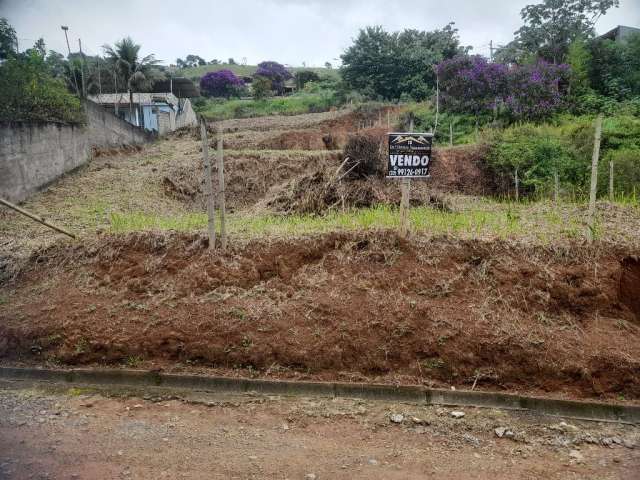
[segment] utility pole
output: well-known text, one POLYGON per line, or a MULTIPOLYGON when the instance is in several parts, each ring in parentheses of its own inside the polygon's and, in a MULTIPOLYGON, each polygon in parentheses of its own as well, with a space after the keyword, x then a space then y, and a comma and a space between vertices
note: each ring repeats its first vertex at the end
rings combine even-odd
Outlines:
POLYGON ((82 50, 81 40, 79 37, 78 41, 81 60, 81 68, 80 66, 81 72, 82 94, 85 99, 86 97, 86 86, 84 72, 84 56, 82 50))
MULTIPOLYGON (((114 89, 114 93, 116 94, 118 93, 117 80, 117 71, 115 67, 114 67, 113 71, 114 89)), ((116 99, 115 106, 115 112, 116 116, 118 116, 119 110, 119 96, 116 95, 115 98, 116 99)))
POLYGON ((491 40, 489 44, 490 48, 490 61, 493 62, 494 60, 494 52, 493 41, 491 40))
POLYGON ((77 96, 78 95, 80 95, 79 88, 77 82, 77 80, 75 74, 75 70, 72 66, 70 55, 71 55, 71 53, 70 48, 67 31, 68 33, 68 26, 61 26, 61 29, 64 31, 66 42, 68 49, 68 59, 70 64, 70 68, 71 74, 73 78, 73 81, 77 96))
POLYGON ((98 73, 98 78, 99 90, 99 94, 102 95, 101 80, 101 72, 100 57, 98 57, 97 64, 96 62, 98 73))

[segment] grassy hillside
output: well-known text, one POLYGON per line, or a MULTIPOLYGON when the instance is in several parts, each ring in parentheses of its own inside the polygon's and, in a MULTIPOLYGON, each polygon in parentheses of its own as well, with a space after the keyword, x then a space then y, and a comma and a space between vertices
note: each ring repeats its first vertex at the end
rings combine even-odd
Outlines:
POLYGON ((339 105, 333 92, 321 92, 319 93, 299 93, 284 97, 274 97, 262 100, 244 99, 220 100, 208 99, 204 105, 197 108, 198 113, 203 114, 208 120, 220 120, 236 118, 247 118, 274 115, 296 115, 308 113, 328 111, 332 107, 339 105))
MULTIPOLYGON (((200 77, 209 72, 216 71, 224 69, 228 69, 232 71, 237 75, 242 76, 250 76, 254 74, 258 67, 254 65, 233 65, 222 63, 223 64, 211 65, 207 65, 190 68, 181 69, 179 73, 187 78, 200 77)), ((318 68, 292 67, 288 69, 293 72, 303 70, 311 70, 317 73, 318 75, 328 77, 337 77, 339 72, 335 69, 318 68)))

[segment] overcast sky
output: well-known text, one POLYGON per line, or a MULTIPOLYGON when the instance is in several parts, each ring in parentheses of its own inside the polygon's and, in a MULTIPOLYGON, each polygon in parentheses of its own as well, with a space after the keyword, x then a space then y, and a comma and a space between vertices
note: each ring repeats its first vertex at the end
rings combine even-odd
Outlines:
MULTIPOLYGON (((474 46, 474 52, 488 55, 490 39, 500 45, 511 40, 514 32, 521 24, 519 13, 522 7, 537 0, 259 0, 99 0, 0 0, 0 16, 7 17, 17 31, 21 50, 32 45, 37 38, 44 37, 48 48, 67 53, 60 25, 68 25, 72 50, 77 50, 77 38, 82 38, 84 53, 95 54, 102 53, 100 47, 128 35, 143 46, 143 54, 153 53, 167 64, 190 53, 197 54, 208 60, 235 58, 239 63, 244 57, 250 65, 265 60, 274 60, 292 65, 320 66, 329 61, 333 64, 363 26, 380 24, 389 31, 410 28, 430 30, 442 27, 452 20, 459 29, 462 44, 474 46)), ((621 0, 619 8, 610 11, 597 25, 597 32, 602 33, 620 24, 640 27, 640 0, 621 0)))

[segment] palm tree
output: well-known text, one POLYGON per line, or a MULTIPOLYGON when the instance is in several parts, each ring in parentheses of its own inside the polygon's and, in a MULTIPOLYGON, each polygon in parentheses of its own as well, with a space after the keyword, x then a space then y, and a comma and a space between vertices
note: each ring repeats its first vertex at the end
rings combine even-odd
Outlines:
POLYGON ((135 43, 129 36, 119 41, 115 42, 114 46, 106 45, 103 46, 107 60, 112 63, 116 71, 126 85, 129 93, 129 101, 130 119, 132 122, 133 116, 133 91, 145 89, 150 87, 154 80, 158 78, 158 69, 152 68, 161 61, 155 59, 155 55, 151 54, 139 59, 139 53, 141 45, 135 43))

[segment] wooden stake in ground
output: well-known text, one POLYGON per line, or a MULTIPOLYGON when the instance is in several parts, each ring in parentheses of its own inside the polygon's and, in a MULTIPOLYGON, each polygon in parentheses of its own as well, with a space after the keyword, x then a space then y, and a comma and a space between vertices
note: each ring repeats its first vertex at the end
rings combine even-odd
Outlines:
POLYGON ((217 156, 218 168, 219 189, 218 193, 219 197, 220 223, 220 230, 222 251, 226 249, 227 244, 225 210, 225 185, 224 170, 223 147, 223 130, 220 125, 218 129, 217 156))
POLYGON ((609 198, 610 202, 614 202, 614 165, 612 159, 609 163, 609 198))
POLYGON ((515 201, 518 202, 519 200, 519 180, 518 169, 516 169, 515 172, 515 201))
POLYGON ((592 242, 593 238, 593 234, 595 226, 594 219, 596 203, 597 183, 597 174, 602 131, 603 115, 601 114, 596 118, 594 141, 594 145, 592 159, 591 184, 590 187, 590 196, 588 212, 588 224, 587 239, 592 242))
POLYGON ((205 184, 207 203, 208 225, 209 249, 212 250, 215 248, 216 233, 215 228, 215 202, 212 183, 212 175, 211 166, 208 153, 208 140, 207 136, 206 123, 202 116, 200 119, 200 124, 202 144, 202 151, 204 167, 205 184))
POLYGON ((453 145, 453 127, 451 121, 449 127, 449 144, 451 148, 453 145))
POLYGON ((409 220, 408 216, 409 210, 411 180, 411 178, 403 178, 401 186, 401 193, 400 216, 400 228, 399 232, 401 238, 405 238, 408 236, 409 228, 409 220))
MULTIPOLYGON (((401 238, 407 238, 409 231, 409 208, 410 198, 411 178, 402 178, 401 190, 400 219, 399 234, 401 238)), ((412 117, 410 121, 409 131, 413 133, 414 127, 414 121, 412 117)))
POLYGON ((75 239, 77 237, 72 233, 61 227, 55 225, 49 222, 43 218, 28 211, 4 199, 0 198, 0 204, 12 209, 52 229, 68 236, 75 239))

